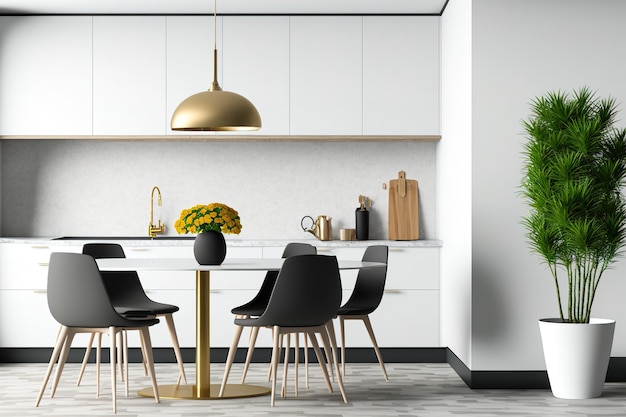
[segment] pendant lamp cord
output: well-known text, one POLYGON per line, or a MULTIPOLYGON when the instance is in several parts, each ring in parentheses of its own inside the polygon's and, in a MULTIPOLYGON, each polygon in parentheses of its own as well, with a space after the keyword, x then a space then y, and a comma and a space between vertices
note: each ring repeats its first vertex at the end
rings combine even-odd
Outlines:
POLYGON ((213 63, 213 70, 214 74, 213 81, 209 90, 210 91, 220 91, 222 90, 218 83, 217 76, 217 31, 216 8, 216 4, 217 0, 214 0, 214 40, 213 63))

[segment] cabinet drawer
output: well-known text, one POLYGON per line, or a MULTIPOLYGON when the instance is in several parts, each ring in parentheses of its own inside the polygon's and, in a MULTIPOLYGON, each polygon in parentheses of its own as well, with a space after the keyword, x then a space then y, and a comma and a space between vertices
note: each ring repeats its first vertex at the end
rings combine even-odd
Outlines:
POLYGON ((3 314, 0 314, 0 347, 50 347, 54 345, 59 325, 52 316, 48 308, 46 290, 0 290, 0 302, 3 314))
MULTIPOLYGON (((247 290, 211 290, 210 299, 210 322, 211 330, 210 335, 211 347, 229 347, 234 333, 234 316, 230 312, 232 308, 248 301, 255 295, 257 291, 247 290)), ((175 290, 171 291, 161 290, 148 291, 148 296, 156 301, 177 305, 181 309, 173 315, 180 346, 189 348, 195 347, 196 311, 196 295, 194 290, 175 290)), ((172 345, 166 322, 162 319, 160 323, 150 328, 152 343, 154 347, 171 347, 172 345)), ((129 335, 130 346, 139 346, 138 335, 129 335)), ((247 338, 241 337, 241 347, 247 346, 247 338)))
POLYGON ((47 278, 50 255, 53 251, 61 252, 80 252, 80 248, 73 246, 59 246, 40 244, 36 244, 32 245, 19 243, 14 244, 10 243, 1 244, 0 251, 0 289, 45 289, 47 286, 47 278))
MULTIPOLYGON (((380 305, 370 316, 373 329, 379 347, 440 347, 439 298, 439 291, 431 290, 386 290, 380 305)), ((371 347, 371 342, 365 327, 360 320, 345 320, 346 347, 371 347)), ((339 326, 336 321, 335 325, 339 344, 340 339, 339 326)), ((344 294, 344 298, 350 295, 344 294)))
POLYGON ((404 248, 390 247, 389 254, 386 289, 439 289, 439 248, 404 248))
MULTIPOLYGON (((386 284, 386 289, 439 289, 439 248, 415 248, 389 247, 388 266, 386 284)), ((364 247, 356 248, 336 248, 320 247, 317 253, 337 256, 338 259, 351 260, 361 260, 365 249, 364 247)), ((344 289, 352 288, 358 271, 342 271, 342 284, 344 289)))

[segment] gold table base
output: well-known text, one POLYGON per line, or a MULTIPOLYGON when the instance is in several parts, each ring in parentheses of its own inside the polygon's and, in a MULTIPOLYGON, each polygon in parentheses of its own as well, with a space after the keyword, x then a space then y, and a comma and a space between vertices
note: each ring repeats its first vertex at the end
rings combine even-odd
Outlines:
MULTIPOLYGON (((218 397, 220 384, 210 384, 210 396, 202 396, 198 397, 196 393, 196 385, 184 385, 159 385, 159 397, 163 399, 181 399, 204 400, 217 400, 233 398, 242 398, 266 395, 271 394, 271 389, 267 387, 245 384, 227 384, 223 397, 218 397)), ((138 391, 139 395, 145 397, 154 397, 152 386, 138 391)))
MULTIPOLYGON (((158 385, 160 398, 171 399, 212 400, 220 399, 252 397, 270 394, 272 390, 267 387, 245 384, 227 384, 223 396, 219 397, 220 384, 210 384, 210 377, 210 270, 197 270, 196 275, 196 378, 195 384, 177 385, 158 385)), ((146 397, 154 397, 153 388, 149 387, 138 391, 138 395, 146 397)))

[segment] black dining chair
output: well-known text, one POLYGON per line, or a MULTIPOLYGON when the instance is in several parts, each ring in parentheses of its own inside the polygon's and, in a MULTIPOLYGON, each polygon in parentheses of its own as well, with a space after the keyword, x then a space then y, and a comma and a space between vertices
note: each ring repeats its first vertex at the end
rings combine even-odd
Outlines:
MULTIPOLYGON (((113 412, 116 413, 116 338, 121 331, 138 330, 142 341, 142 352, 146 362, 156 402, 160 402, 155 374, 149 327, 160 322, 153 316, 149 316, 128 318, 116 311, 109 296, 97 265, 93 257, 83 254, 55 252, 51 254, 49 266, 47 288, 47 299, 50 312, 56 321, 60 323, 61 327, 36 403, 39 405, 55 364, 58 358, 57 370, 53 382, 50 397, 54 396, 75 335, 79 333, 105 333, 110 335, 110 354, 113 412)), ((126 389, 128 393, 128 379, 126 379, 126 389)))
MULTIPOLYGON (((268 303, 278 275, 278 271, 268 271, 258 292, 250 301, 234 308, 230 311, 238 318, 247 318, 260 316, 265 310, 268 303)), ((315 255, 317 251, 316 247, 307 243, 291 242, 286 245, 281 258, 288 258, 292 256, 303 255, 315 255)), ((249 346, 242 374, 241 383, 245 383, 246 376, 251 362, 259 329, 258 327, 252 327, 249 342, 249 346)), ((232 342, 237 344, 240 338, 232 342)), ((296 342, 296 352, 298 352, 298 347, 296 342)))
POLYGON ((362 258, 362 262, 375 262, 384 263, 385 267, 364 268, 359 270, 353 292, 348 300, 339 310, 337 316, 339 320, 341 343, 342 372, 345 376, 345 333, 344 320, 360 320, 364 323, 372 343, 377 358, 381 367, 385 380, 389 380, 380 351, 370 322, 369 315, 377 309, 382 299, 384 292, 386 279, 388 258, 388 247, 383 245, 375 245, 367 247, 362 258))
MULTIPOLYGON (((325 346, 332 345, 333 361, 337 375, 339 374, 335 337, 327 332, 326 324, 335 317, 341 303, 341 280, 336 257, 320 255, 299 255, 286 258, 282 267, 278 274, 273 290, 265 310, 258 318, 235 318, 236 333, 240 335, 244 327, 271 327, 273 331, 273 345, 271 363, 272 383, 271 406, 275 406, 275 395, 278 363, 280 359, 281 336, 293 333, 303 333, 309 337, 329 391, 333 391, 324 359, 318 345, 316 334, 320 334, 325 346)), ((229 350, 225 372, 218 396, 223 396, 228 378, 228 373, 237 349, 237 343, 233 343, 229 350)), ((338 376, 338 382, 343 400, 348 403, 341 376, 338 376)))
MULTIPOLYGON (((187 382, 180 348, 173 318, 173 314, 179 310, 178 306, 154 301, 147 296, 136 271, 103 271, 102 275, 105 287, 117 312, 129 318, 137 316, 153 315, 157 317, 163 317, 167 324, 179 370, 178 384, 181 380, 186 384, 187 382)), ((116 243, 88 243, 83 246, 83 254, 89 255, 96 259, 107 258, 126 258, 122 246, 116 243)), ((79 385, 88 360, 94 336, 101 337, 100 333, 94 333, 90 337, 79 375, 77 385, 79 385)), ((126 338, 122 337, 123 348, 119 351, 127 357, 126 338)), ((120 367, 123 361, 118 360, 120 367)), ((100 340, 98 339, 98 350, 100 345, 100 340)), ((123 364, 127 368, 127 361, 123 364)), ((122 378, 124 373, 120 371, 122 378)))

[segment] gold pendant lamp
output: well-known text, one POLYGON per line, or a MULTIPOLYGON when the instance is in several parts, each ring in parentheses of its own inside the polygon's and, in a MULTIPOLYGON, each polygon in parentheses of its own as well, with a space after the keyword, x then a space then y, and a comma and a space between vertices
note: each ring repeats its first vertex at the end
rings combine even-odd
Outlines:
POLYGON ((213 81, 209 90, 192 95, 181 102, 175 110, 171 119, 171 129, 177 131, 248 131, 259 130, 262 125, 259 113, 255 106, 246 98, 236 93, 222 90, 217 80, 217 52, 216 33, 217 29, 216 14, 216 0, 214 4, 214 22, 215 38, 213 56, 213 70, 214 74, 213 81))

